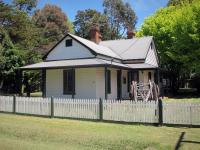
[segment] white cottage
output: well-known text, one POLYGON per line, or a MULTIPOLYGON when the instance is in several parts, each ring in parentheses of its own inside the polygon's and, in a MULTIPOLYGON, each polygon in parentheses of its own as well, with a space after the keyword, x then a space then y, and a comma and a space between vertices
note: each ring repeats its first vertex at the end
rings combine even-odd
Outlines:
POLYGON ((130 33, 128 39, 101 41, 101 36, 99 30, 93 30, 91 36, 91 40, 88 40, 69 33, 49 51, 45 57, 43 62, 22 67, 23 70, 42 70, 43 74, 43 96, 50 97, 50 96, 68 98, 88 98, 123 99, 129 98, 129 88, 132 80, 139 82, 147 82, 150 80, 154 81, 158 84, 158 58, 153 39, 151 36, 138 38, 132 37, 130 33))

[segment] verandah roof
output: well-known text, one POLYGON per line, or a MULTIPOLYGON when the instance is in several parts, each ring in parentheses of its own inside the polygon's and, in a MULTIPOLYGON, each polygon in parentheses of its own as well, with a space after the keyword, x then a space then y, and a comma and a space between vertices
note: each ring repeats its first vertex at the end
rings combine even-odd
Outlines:
POLYGON ((121 67, 128 68, 128 66, 127 65, 115 62, 107 61, 109 60, 104 60, 96 58, 97 59, 79 59, 67 60, 51 61, 47 61, 34 64, 22 67, 20 68, 24 70, 29 69, 46 69, 57 68, 74 67, 92 67, 101 66, 112 65, 117 67, 121 67))
POLYGON ((107 66, 123 68, 128 69, 144 69, 157 68, 157 67, 147 64, 143 63, 137 64, 123 64, 118 62, 114 62, 112 61, 95 58, 96 59, 79 59, 67 60, 51 61, 47 61, 34 64, 25 66, 20 68, 20 69, 25 70, 31 70, 48 69, 52 69, 67 68, 74 67, 78 68, 85 67, 96 67, 107 66))

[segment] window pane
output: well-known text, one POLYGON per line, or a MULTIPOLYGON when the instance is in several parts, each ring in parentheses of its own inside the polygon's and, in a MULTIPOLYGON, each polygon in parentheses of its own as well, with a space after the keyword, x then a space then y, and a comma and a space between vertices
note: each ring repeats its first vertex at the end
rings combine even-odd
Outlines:
POLYGON ((67 39, 66 42, 66 47, 72 46, 72 39, 67 39))

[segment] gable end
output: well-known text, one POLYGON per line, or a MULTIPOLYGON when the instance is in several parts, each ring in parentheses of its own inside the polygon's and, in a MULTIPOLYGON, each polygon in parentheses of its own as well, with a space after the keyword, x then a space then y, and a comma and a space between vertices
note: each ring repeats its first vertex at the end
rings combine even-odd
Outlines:
POLYGON ((78 59, 96 57, 97 54, 91 49, 79 41, 68 34, 65 36, 55 45, 51 49, 43 58, 44 61, 60 60, 69 59, 78 59), (67 43, 71 45, 72 46, 66 45, 66 40, 72 40, 71 43, 67 43))

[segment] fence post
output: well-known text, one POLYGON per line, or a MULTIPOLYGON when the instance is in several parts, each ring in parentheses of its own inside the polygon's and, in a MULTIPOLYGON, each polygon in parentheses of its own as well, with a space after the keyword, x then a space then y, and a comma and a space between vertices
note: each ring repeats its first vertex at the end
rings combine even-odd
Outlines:
POLYGON ((102 121, 103 121, 103 101, 100 97, 99 102, 99 120, 102 121))
POLYGON ((189 107, 190 109, 190 127, 192 127, 192 107, 191 103, 189 107))
POLYGON ((55 98, 51 97, 51 118, 55 117, 54 116, 54 99, 55 98))
POLYGON ((14 95, 13 98, 13 113, 16 113, 16 95, 14 95))
POLYGON ((163 123, 163 103, 161 99, 160 100, 159 98, 158 103, 159 117, 159 125, 162 125, 163 123))

